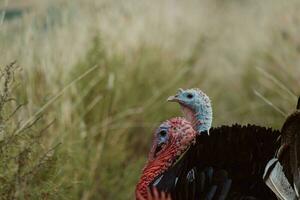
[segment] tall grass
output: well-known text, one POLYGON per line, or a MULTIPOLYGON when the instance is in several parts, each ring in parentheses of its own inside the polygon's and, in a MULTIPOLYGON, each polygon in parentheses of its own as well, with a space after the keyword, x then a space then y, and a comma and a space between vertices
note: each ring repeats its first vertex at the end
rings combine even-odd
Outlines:
POLYGON ((212 98, 214 110, 214 125, 238 123, 253 123, 280 128, 285 115, 293 110, 300 92, 299 39, 300 16, 298 11, 300 4, 297 0, 286 1, 274 0, 259 1, 215 0, 189 0, 185 1, 165 0, 142 1, 138 0, 99 0, 72 1, 56 0, 54 1, 31 1, 31 5, 26 5, 22 17, 4 21, 0 27, 0 62, 2 66, 16 59, 22 70, 20 76, 17 80, 20 84, 13 92, 18 100, 26 103, 26 108, 17 117, 25 122, 43 114, 42 127, 56 119, 54 124, 48 128, 41 144, 44 149, 51 149, 55 144, 62 143, 55 150, 55 163, 50 165, 51 171, 46 178, 36 177, 35 181, 40 187, 28 186, 27 190, 38 197, 40 191, 48 190, 49 194, 56 194, 42 197, 46 199, 132 199, 134 188, 147 155, 153 130, 161 121, 180 114, 178 107, 165 102, 167 96, 173 94, 180 87, 199 87, 212 98))

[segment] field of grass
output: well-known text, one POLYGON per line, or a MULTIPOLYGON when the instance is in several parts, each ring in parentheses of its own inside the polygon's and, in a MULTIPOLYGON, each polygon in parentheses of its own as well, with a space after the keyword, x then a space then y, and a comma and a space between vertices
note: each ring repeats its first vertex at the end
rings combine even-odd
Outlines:
MULTIPOLYGON (((11 92, 17 103, 8 103, 4 114, 10 113, 18 104, 26 104, 7 122, 0 117, 0 164, 0 199, 78 199, 82 200, 103 199, 125 200, 133 199, 135 185, 139 177, 150 147, 153 130, 161 121, 181 114, 177 105, 166 103, 166 98, 176 92, 177 88, 199 87, 212 98, 214 113, 214 126, 236 123, 252 123, 280 128, 285 116, 295 108, 297 97, 300 93, 300 0, 294 0, 251 0, 154 0, 150 1, 132 0, 71 0, 32 0, 25 4, 21 1, 3 0, 0 4, 0 64, 3 68, 16 59, 18 68, 15 72, 15 80, 10 82, 11 92), (2 145, 11 135, 15 136, 13 130, 34 122, 41 117, 34 127, 17 138, 9 147, 2 145), (5 9, 17 9, 19 14, 9 19, 5 9), (50 123, 52 125, 42 134, 38 133, 50 123)), ((4 75, 1 94, 5 94, 5 79, 4 75)))

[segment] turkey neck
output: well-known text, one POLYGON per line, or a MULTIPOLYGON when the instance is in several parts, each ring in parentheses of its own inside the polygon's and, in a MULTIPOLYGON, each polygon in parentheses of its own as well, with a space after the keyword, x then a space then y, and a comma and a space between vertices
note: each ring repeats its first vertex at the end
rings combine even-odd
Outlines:
POLYGON ((192 125, 195 131, 199 134, 202 132, 209 131, 210 127, 211 129, 212 121, 212 108, 210 104, 200 104, 194 107, 196 108, 193 109, 189 108, 189 107, 182 104, 181 105, 181 109, 183 114, 186 119, 187 120, 192 123, 192 125))
MULTIPOLYGON (((145 198, 143 199, 147 199, 147 194, 150 183, 154 181, 154 179, 161 175, 164 171, 168 169, 172 163, 171 163, 176 155, 177 150, 175 145, 171 144, 169 150, 160 155, 156 158, 152 160, 149 160, 143 170, 142 175, 138 184, 137 185, 136 189, 136 193, 138 192, 145 198)), ((140 200, 137 197, 136 200, 140 200)))

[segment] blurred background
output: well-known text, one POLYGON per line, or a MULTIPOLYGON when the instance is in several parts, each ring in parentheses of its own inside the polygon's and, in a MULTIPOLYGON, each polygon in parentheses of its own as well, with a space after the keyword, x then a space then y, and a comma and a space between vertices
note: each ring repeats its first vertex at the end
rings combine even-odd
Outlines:
MULTIPOLYGON (((8 147, 1 147, 2 155, 0 161, 9 166, 1 166, 0 177, 0 193, 3 199, 78 199, 83 200, 102 199, 127 200, 134 198, 134 190, 150 148, 153 131, 163 120, 181 115, 178 105, 166 103, 166 98, 176 92, 179 87, 185 88, 198 87, 211 97, 214 111, 214 126, 236 123, 253 123, 269 127, 280 128, 285 118, 295 107, 300 88, 300 0, 263 0, 154 0, 150 1, 136 0, 0 0, 0 64, 3 68, 14 60, 19 67, 11 92, 19 104, 25 104, 20 112, 14 114, 13 121, 5 126, 18 127, 18 123, 29 122, 43 115, 37 127, 45 127, 52 123, 33 146, 31 133, 25 134, 8 147), (28 172, 36 172, 31 177, 27 176, 28 172), (23 152, 31 149, 24 158, 23 152), (49 160, 37 160, 46 156, 49 160), (15 159, 6 160, 9 156, 15 159)), ((6 137, 0 137, 0 143, 10 136, 8 132, 6 137)), ((10 109, 16 106, 9 104, 10 109)))

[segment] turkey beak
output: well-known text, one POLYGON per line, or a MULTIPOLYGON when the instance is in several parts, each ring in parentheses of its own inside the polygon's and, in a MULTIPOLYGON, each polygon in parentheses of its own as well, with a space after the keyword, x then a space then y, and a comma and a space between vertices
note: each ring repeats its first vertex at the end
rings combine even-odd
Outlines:
POLYGON ((178 95, 174 95, 176 96, 169 96, 167 99, 168 102, 177 102, 181 101, 178 99, 178 95))

